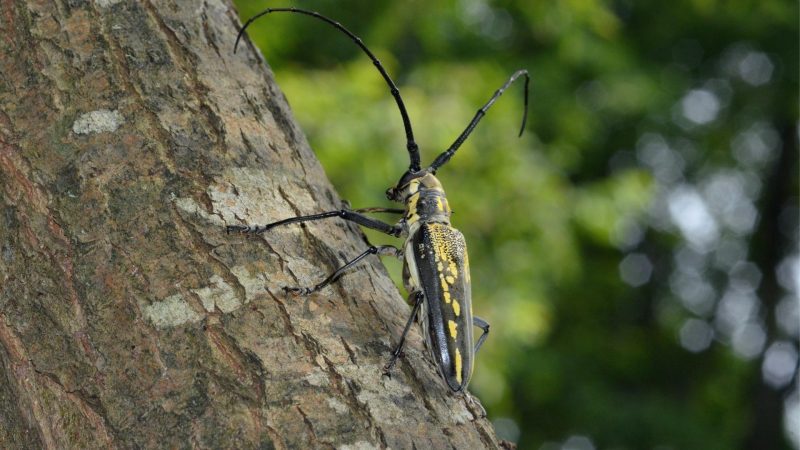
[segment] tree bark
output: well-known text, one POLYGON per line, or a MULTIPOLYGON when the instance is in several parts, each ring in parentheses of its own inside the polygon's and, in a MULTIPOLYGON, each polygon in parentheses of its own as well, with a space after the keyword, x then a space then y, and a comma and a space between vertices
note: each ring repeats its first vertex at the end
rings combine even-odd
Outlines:
POLYGON ((291 216, 340 208, 341 204, 256 49, 246 46, 235 56, 231 50, 240 23, 228 1, 2 0, 0 15, 0 448, 453 448, 497 448, 498 441, 478 405, 449 393, 426 355, 417 327, 412 330, 406 352, 391 379, 380 376, 410 310, 376 258, 371 258, 332 286, 304 299, 285 296, 282 286, 312 284, 367 247, 359 228, 335 219, 281 228, 254 238, 225 234, 224 225, 264 223, 291 216))

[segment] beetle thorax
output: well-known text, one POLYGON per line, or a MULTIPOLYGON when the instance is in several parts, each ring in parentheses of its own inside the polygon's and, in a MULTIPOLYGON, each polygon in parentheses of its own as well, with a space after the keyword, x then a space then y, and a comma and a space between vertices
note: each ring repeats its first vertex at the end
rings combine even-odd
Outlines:
POLYGON ((406 214, 405 218, 412 235, 421 223, 444 223, 449 224, 451 212, 442 186, 438 179, 432 174, 428 174, 410 181, 407 188, 407 194, 405 198, 406 210, 406 214))

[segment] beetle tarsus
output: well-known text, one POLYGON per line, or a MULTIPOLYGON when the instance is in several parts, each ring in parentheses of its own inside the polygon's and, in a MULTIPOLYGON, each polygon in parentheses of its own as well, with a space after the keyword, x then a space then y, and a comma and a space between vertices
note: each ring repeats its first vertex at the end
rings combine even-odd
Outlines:
POLYGON ((226 233, 227 234, 229 234, 233 232, 236 233, 246 233, 249 229, 251 227, 240 225, 229 225, 225 227, 226 233))
POLYGON ((284 286, 283 288, 284 292, 290 295, 295 296, 306 296, 312 293, 314 290, 313 288, 303 287, 294 287, 284 286))
POLYGON ((400 352, 394 351, 392 357, 389 362, 384 366, 383 371, 383 376, 391 378, 391 372, 395 365, 399 357, 403 356, 403 352, 401 350, 400 352))
POLYGON ((405 357, 405 352, 399 347, 392 352, 392 356, 389 362, 384 366, 383 371, 383 375, 391 379, 391 372, 396 364, 399 358, 405 357))

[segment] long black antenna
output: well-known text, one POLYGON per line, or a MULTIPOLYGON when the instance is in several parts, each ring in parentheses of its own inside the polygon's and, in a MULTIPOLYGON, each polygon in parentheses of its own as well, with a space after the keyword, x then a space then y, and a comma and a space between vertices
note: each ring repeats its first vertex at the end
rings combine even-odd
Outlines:
POLYGON ((249 19, 244 25, 237 36, 236 42, 234 48, 235 53, 239 42, 248 26, 261 17, 267 14, 275 12, 289 12, 302 14, 314 17, 329 24, 345 34, 358 45, 371 60, 381 74, 388 85, 400 111, 402 118, 405 130, 410 161, 409 172, 418 172, 420 169, 420 158, 418 146, 415 142, 411 124, 405 107, 397 87, 380 62, 370 50, 365 45, 362 40, 339 23, 316 12, 295 8, 268 8, 249 19))
POLYGON ((530 78, 527 70, 522 69, 515 72, 503 86, 497 90, 488 102, 478 110, 471 122, 450 147, 436 158, 429 168, 431 172, 435 173, 437 169, 448 161, 454 154, 471 133, 478 123, 493 104, 514 81, 524 74, 525 79, 524 92, 524 109, 521 128, 519 134, 520 137, 524 130, 527 118, 528 104, 528 94, 530 78))

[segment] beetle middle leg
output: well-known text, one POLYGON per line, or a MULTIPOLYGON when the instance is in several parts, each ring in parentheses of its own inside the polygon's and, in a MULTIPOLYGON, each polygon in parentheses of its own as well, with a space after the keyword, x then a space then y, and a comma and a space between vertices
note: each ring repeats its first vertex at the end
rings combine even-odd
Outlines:
POLYGON ((402 250, 391 245, 383 245, 379 246, 371 246, 365 251, 336 270, 318 284, 312 287, 284 287, 284 290, 295 295, 308 295, 320 290, 333 282, 348 269, 353 266, 366 257, 375 254, 385 256, 393 256, 398 258, 402 258, 402 250))
POLYGON ((410 328, 413 323, 424 300, 424 293, 419 291, 412 293, 409 297, 414 296, 414 303, 411 314, 405 326, 398 344, 392 353, 392 357, 383 370, 384 376, 391 376, 390 373, 397 360, 402 353, 402 350, 405 344, 405 340, 410 328))

